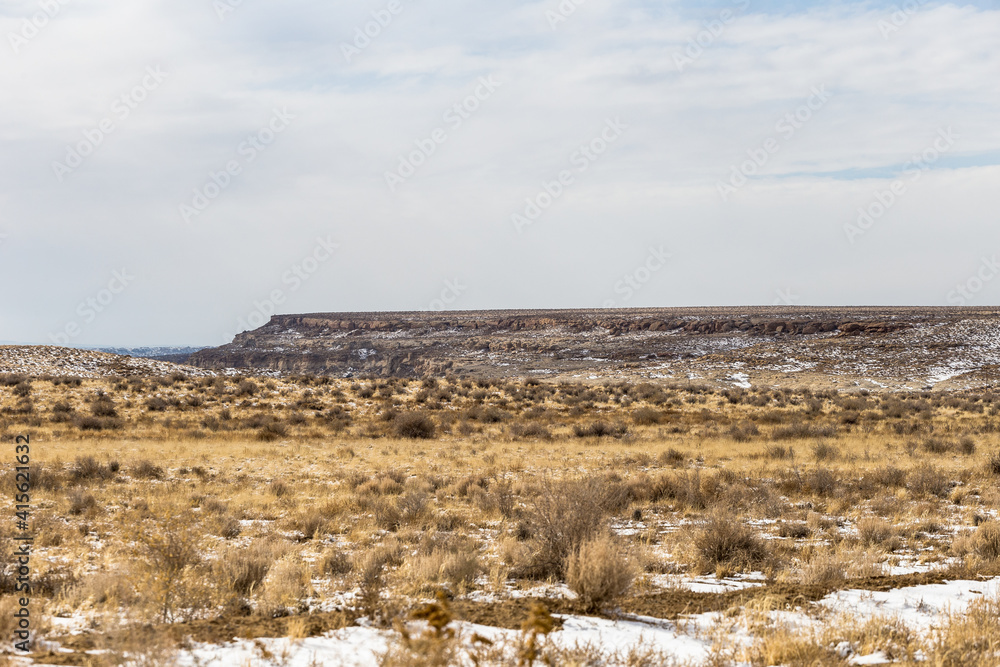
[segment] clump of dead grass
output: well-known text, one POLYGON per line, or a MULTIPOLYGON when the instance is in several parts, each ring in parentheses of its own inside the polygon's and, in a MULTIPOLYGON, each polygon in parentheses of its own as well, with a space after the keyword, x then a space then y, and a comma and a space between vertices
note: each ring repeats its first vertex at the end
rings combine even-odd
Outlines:
POLYGON ((569 588, 578 595, 581 602, 588 611, 595 611, 621 598, 631 586, 636 574, 636 567, 619 541, 609 533, 605 532, 585 541, 568 557, 566 567, 566 578, 569 588))

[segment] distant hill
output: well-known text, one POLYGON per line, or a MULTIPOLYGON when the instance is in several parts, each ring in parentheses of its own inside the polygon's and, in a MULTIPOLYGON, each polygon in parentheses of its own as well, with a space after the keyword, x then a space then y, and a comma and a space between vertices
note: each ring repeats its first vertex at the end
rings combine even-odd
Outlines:
POLYGON ((190 358, 192 354, 206 348, 202 347, 137 347, 133 348, 113 347, 95 348, 100 351, 112 354, 165 361, 180 364, 186 364, 190 358))
POLYGON ((338 313, 275 316, 262 328, 237 335, 230 344, 193 353, 189 363, 203 368, 317 374, 341 377, 412 377, 447 374, 473 378, 534 378, 561 381, 650 381, 713 382, 738 388, 752 386, 915 390, 991 386, 1000 381, 1000 310, 987 308, 795 307, 657 308, 653 309, 338 313))
POLYGON ((191 376, 210 376, 216 374, 211 371, 149 358, 118 355, 100 351, 46 346, 0 346, 0 373, 34 376, 49 375, 60 377, 72 376, 86 378, 109 377, 145 377, 166 376, 178 372, 191 376))

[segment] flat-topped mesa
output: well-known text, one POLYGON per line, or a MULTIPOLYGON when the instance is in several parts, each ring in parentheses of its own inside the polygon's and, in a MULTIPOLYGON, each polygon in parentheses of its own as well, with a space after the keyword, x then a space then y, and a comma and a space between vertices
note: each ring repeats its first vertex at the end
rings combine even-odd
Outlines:
POLYGON ((907 328, 911 324, 900 321, 857 322, 857 314, 835 319, 812 318, 776 319, 758 317, 730 318, 707 318, 690 315, 683 317, 650 317, 646 312, 605 314, 609 311, 558 311, 542 314, 511 314, 486 311, 466 311, 447 313, 400 313, 275 315, 265 327, 272 330, 284 328, 314 334, 353 331, 397 332, 418 330, 499 332, 568 330, 577 333, 602 329, 613 334, 642 331, 691 333, 712 335, 739 332, 763 335, 788 334, 812 335, 839 331, 847 335, 863 333, 884 334, 907 328))
POLYGON ((205 368, 350 376, 418 376, 449 373, 473 377, 618 378, 628 377, 697 379, 766 369, 771 383, 788 382, 783 373, 794 373, 797 381, 820 374, 829 384, 866 381, 874 373, 894 373, 902 377, 955 377, 951 368, 974 369, 987 375, 1000 366, 1000 312, 989 309, 926 308, 877 308, 733 307, 729 308, 646 308, 607 310, 534 310, 276 314, 264 327, 237 335, 231 344, 196 353, 189 362, 205 368))

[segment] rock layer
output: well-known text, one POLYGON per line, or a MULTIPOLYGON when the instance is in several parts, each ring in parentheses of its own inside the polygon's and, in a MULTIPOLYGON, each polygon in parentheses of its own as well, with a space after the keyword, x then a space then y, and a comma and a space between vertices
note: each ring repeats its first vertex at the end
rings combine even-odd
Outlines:
POLYGON ((475 377, 628 378, 715 379, 727 382, 733 374, 750 374, 773 385, 787 381, 835 384, 870 382, 874 388, 886 383, 917 388, 972 374, 977 385, 992 381, 992 368, 1000 362, 1000 311, 985 309, 925 308, 770 308, 740 308, 513 311, 471 311, 436 313, 335 313, 274 316, 265 327, 238 335, 231 344, 195 353, 190 363, 204 368, 322 374, 344 377, 369 376, 418 376, 447 373, 475 377))

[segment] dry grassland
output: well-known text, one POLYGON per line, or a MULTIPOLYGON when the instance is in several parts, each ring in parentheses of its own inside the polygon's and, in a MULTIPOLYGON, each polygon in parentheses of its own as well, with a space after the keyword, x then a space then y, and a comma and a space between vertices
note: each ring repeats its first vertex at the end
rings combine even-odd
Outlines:
MULTIPOLYGON (((602 664, 601 647, 560 650, 545 639, 566 613, 616 618, 636 614, 682 622, 693 614, 715 611, 744 623, 753 640, 737 648, 720 638, 711 664, 846 664, 844 641, 857 653, 882 651, 902 664, 996 664, 1000 625, 994 601, 986 600, 930 634, 883 622, 861 623, 832 619, 817 633, 793 633, 767 622, 769 611, 797 609, 819 614, 812 604, 834 590, 879 589, 1000 575, 1000 490, 1000 393, 868 394, 644 384, 377 380, 194 378, 177 376, 102 380, 0 377, 0 433, 5 443, 22 433, 32 435, 33 575, 37 661, 49 664, 167 664, 187 642, 223 642, 238 637, 307 637, 362 622, 399 630, 381 664, 455 664, 472 649, 481 665, 515 654, 522 664, 602 664), (515 645, 460 648, 451 627, 456 619, 521 631, 515 645), (683 584, 699 574, 729 578, 755 572, 760 585, 724 592, 694 592, 683 584), (407 629, 412 618, 427 621, 419 634, 407 629), (52 640, 74 652, 54 653, 52 640)), ((0 582, 0 611, 15 605, 13 568, 8 558, 0 582)), ((661 664, 664 655, 635 653, 622 659, 629 664, 661 664)), ((13 520, 0 523, 4 553, 12 553, 13 520)), ((3 471, 4 489, 13 489, 13 462, 3 471)), ((1 613, 0 634, 12 633, 11 615, 1 613)), ((0 500, 13 518, 13 492, 0 500)))

